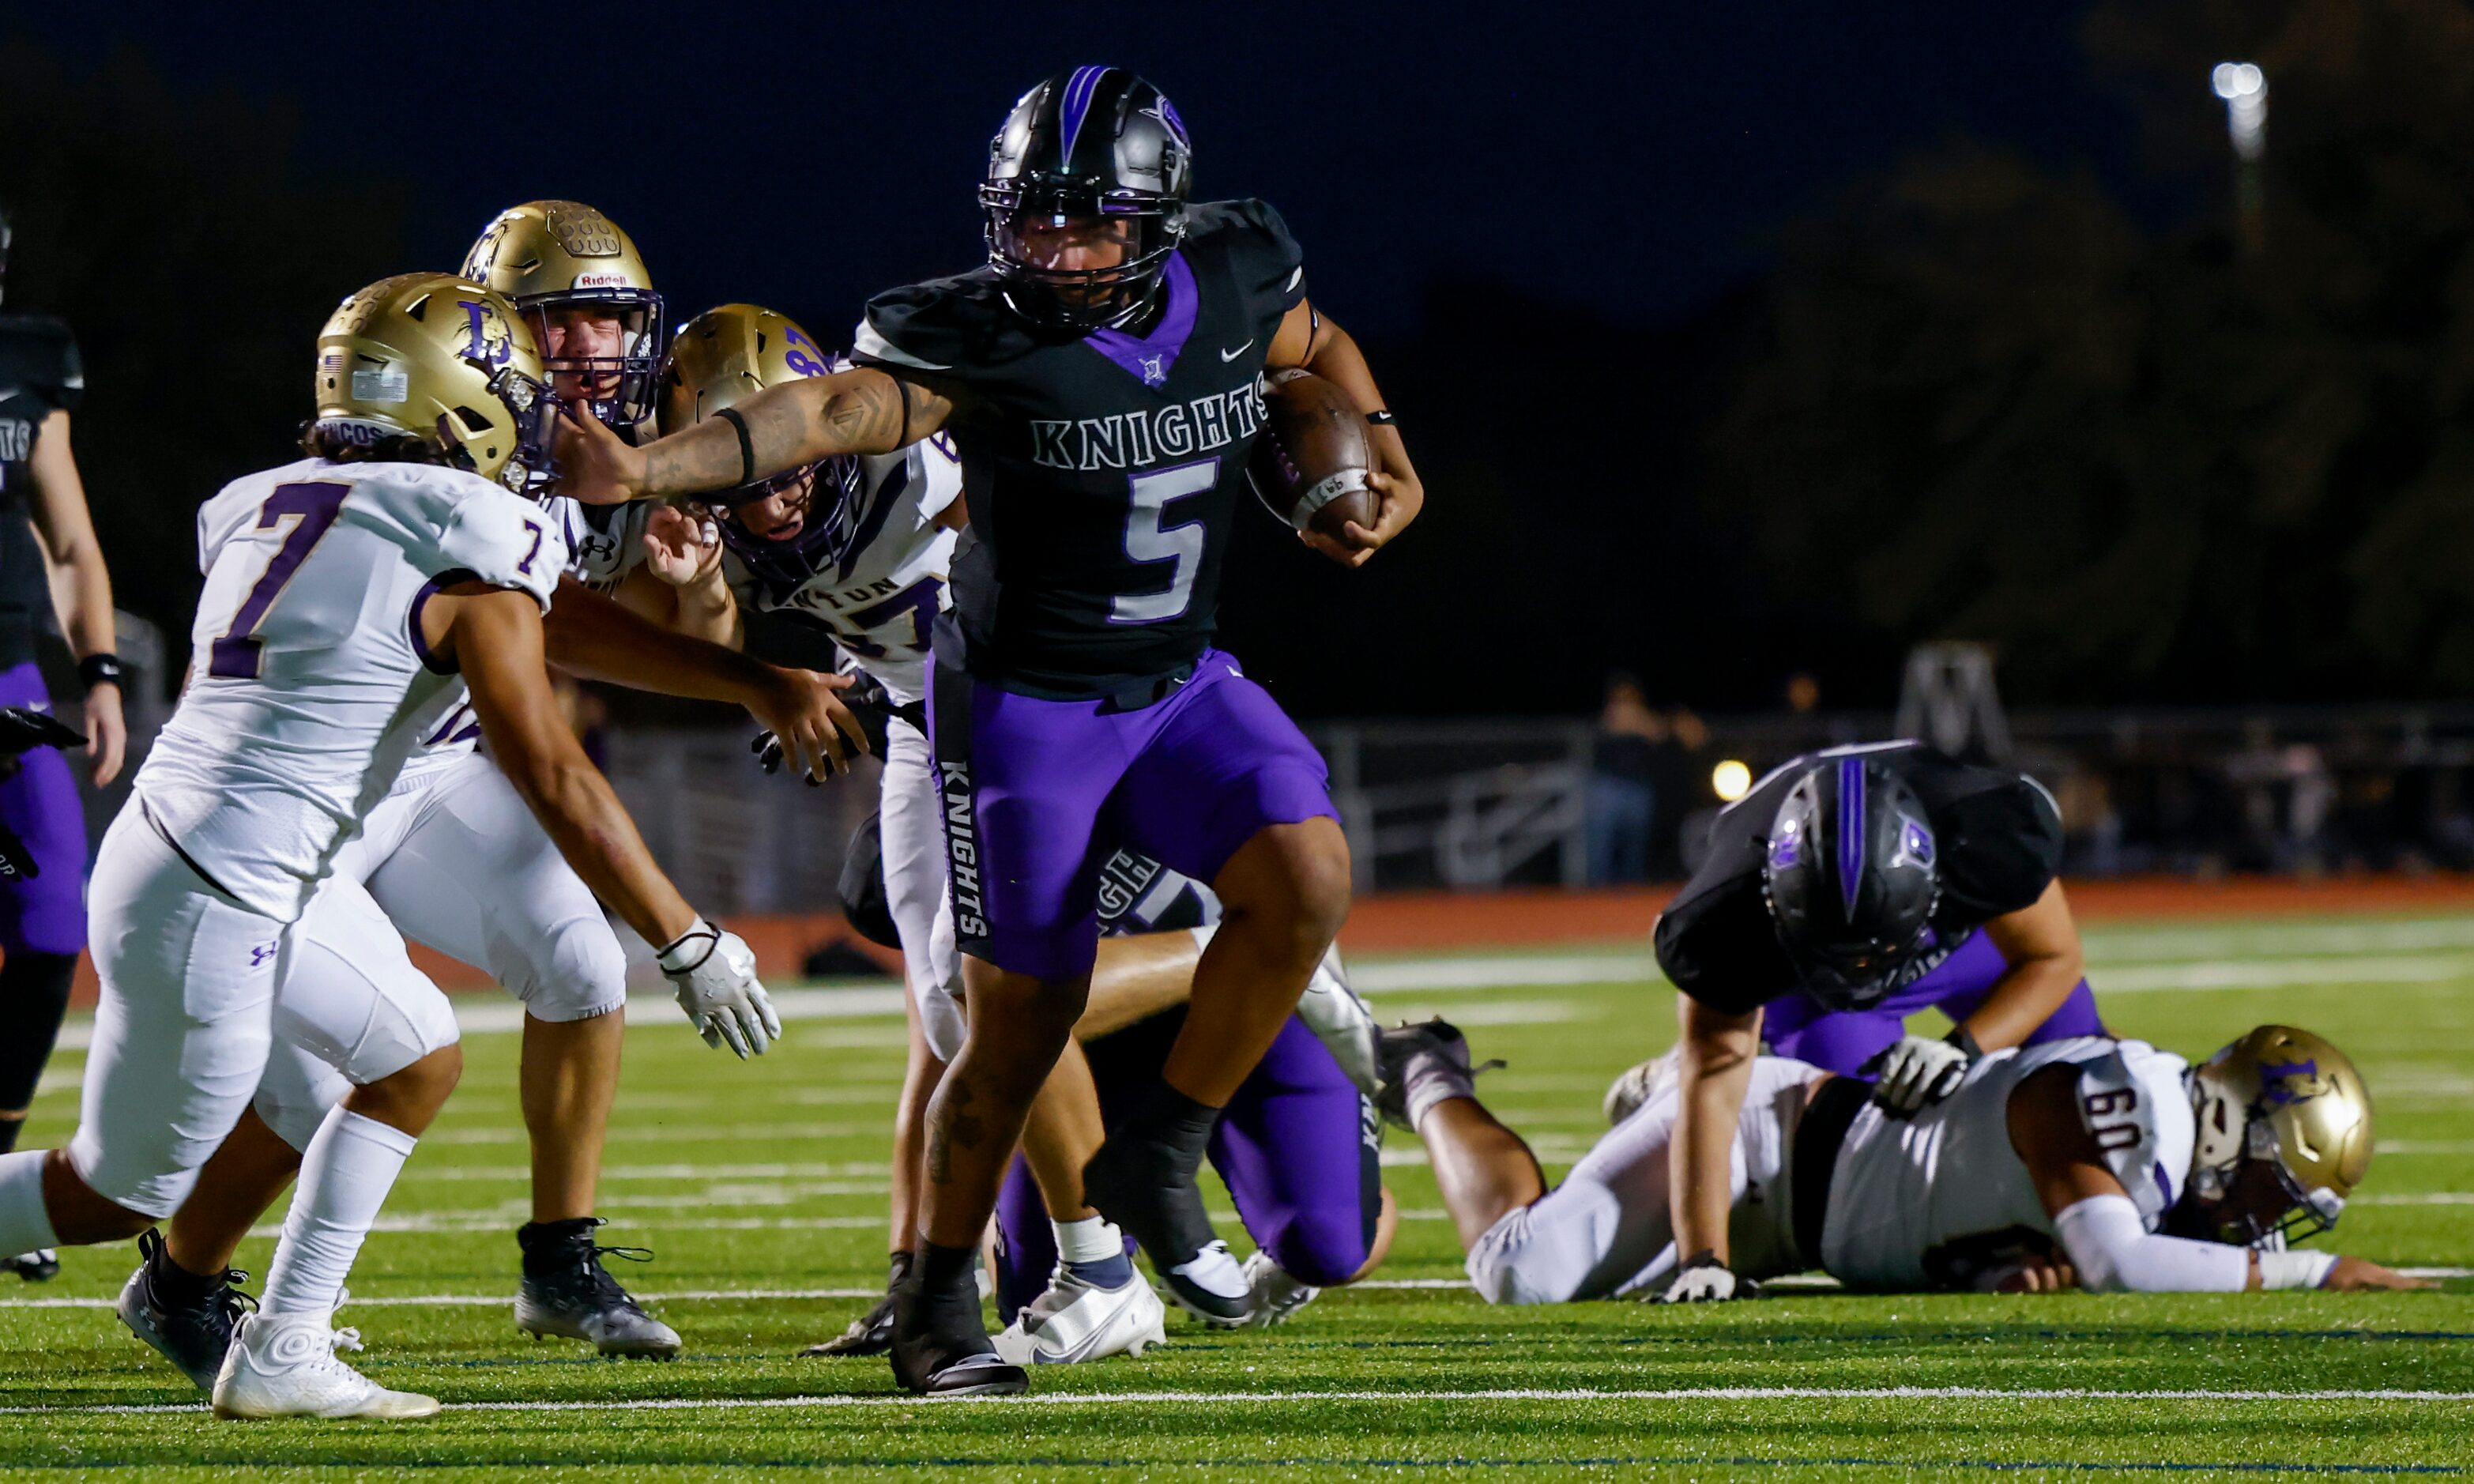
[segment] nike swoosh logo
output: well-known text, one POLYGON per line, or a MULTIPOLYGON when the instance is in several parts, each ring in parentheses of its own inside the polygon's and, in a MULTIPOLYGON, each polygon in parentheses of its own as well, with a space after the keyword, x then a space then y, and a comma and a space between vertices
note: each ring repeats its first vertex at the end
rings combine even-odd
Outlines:
POLYGON ((1254 343, 1254 339, 1250 339, 1233 350, 1223 350, 1219 353, 1220 358, 1224 364, 1231 362, 1239 355, 1245 353, 1254 343))

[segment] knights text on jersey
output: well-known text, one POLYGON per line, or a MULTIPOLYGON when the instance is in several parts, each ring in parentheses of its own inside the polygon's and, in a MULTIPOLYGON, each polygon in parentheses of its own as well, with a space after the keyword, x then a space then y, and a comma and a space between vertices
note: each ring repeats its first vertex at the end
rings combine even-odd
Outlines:
POLYGON ((847 668, 863 669, 904 705, 924 698, 925 668, 934 621, 944 607, 955 535, 938 521, 960 494, 960 466, 949 441, 941 433, 894 454, 857 460, 851 486, 827 520, 810 523, 791 538, 747 555, 732 549, 725 557, 725 576, 741 606, 815 624, 831 635, 847 668))
POLYGON ((156 821, 215 883, 251 907, 283 922, 298 917, 340 847, 393 782, 403 760, 463 694, 450 668, 427 650, 420 626, 424 602, 443 586, 472 580, 527 592, 546 611, 567 553, 555 528, 535 504, 461 470, 392 463, 332 464, 314 458, 235 481, 200 509, 198 533, 205 586, 194 624, 192 679, 135 778, 135 792, 156 821))
POLYGON ((958 659, 977 677, 1031 693, 1066 699, 1108 694, 1188 666, 1210 640, 1229 523, 1245 487, 1247 455, 1263 415, 1261 372, 1283 315, 1305 297, 1300 254, 1276 212, 1258 200, 1190 207, 1187 234, 1164 270, 1160 304, 1147 330, 1047 335, 1009 308, 1001 283, 989 269, 887 292, 869 304, 853 357, 936 390, 955 404, 946 426, 960 452, 973 521, 954 562, 954 600, 967 652, 958 659))
POLYGON ((42 425, 52 413, 73 411, 83 397, 84 377, 76 342, 64 324, 45 317, 0 316, 0 669, 33 658, 36 635, 50 608, 47 574, 29 522, 32 496, 30 463, 42 425))
POLYGON ((1898 742, 1802 756, 1775 769, 1719 815, 1711 830, 1709 855, 1655 925, 1658 962, 1669 980, 1705 1006, 1738 1015, 1801 986, 1797 970, 1781 945, 1761 890, 1767 834, 1786 794, 1814 760, 1858 749, 1907 782, 1924 804, 1937 845, 1942 894, 1931 922, 1944 948, 1954 947, 1982 923, 2033 904, 2057 875, 2063 839, 2058 813, 2046 790, 2019 772, 1964 764, 1918 742, 1898 742))
POLYGON ((1974 1065, 1958 1091, 1911 1118, 1895 1118, 1869 1103, 1850 1125, 1836 1158, 1819 1255, 1828 1271, 1851 1286, 1906 1291, 1928 1287, 1958 1287, 2004 1253, 2057 1251, 2054 1227, 2008 1136, 2008 1105, 2013 1092, 2036 1072, 2060 1064, 2077 1069, 2081 1118, 2151 1231, 2180 1195, 2192 1156, 2195 1130, 2181 1058, 2138 1041, 2081 1037, 1992 1055, 1974 1065))

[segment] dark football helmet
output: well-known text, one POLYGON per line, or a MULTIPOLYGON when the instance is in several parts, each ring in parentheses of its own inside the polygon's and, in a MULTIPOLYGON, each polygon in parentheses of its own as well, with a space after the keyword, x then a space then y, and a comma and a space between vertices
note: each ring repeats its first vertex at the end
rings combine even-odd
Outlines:
POLYGON ((1152 303, 1169 256, 1182 240, 1191 178, 1190 142, 1174 106, 1151 84, 1126 69, 1085 65, 1052 77, 1022 96, 992 141, 986 177, 980 189, 991 263, 1014 310, 1046 327, 1087 330, 1123 326, 1138 318, 1152 303), (1115 261, 1101 266, 1058 259, 1092 257, 1093 238, 1123 249, 1115 261))
POLYGON ((1873 759, 1852 754, 1819 760, 1787 792, 1767 838, 1762 891, 1781 941, 1812 997, 1833 1010, 1866 1009, 1904 982, 1904 973, 1933 941, 1930 919, 1941 896, 1935 839, 1921 800, 1904 780, 1873 759))

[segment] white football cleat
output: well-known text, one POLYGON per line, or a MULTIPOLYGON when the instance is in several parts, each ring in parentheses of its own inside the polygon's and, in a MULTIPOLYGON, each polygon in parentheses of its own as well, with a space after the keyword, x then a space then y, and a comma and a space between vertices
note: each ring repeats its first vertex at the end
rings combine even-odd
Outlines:
POLYGON ((1297 1014, 1322 1042, 1360 1091, 1372 1095, 1379 1080, 1376 1046, 1379 1030, 1370 1010, 1348 984, 1339 952, 1335 943, 1322 959, 1298 1002, 1297 1014))
POLYGON ((1247 1259, 1242 1269, 1250 1286, 1252 1301, 1251 1326, 1267 1327, 1282 1324, 1321 1294, 1321 1290, 1292 1277, 1266 1253, 1257 1251, 1247 1259))
POLYGON ((1165 1343, 1165 1307, 1158 1296, 1137 1273, 1117 1288, 1103 1288, 1076 1276, 1060 1264, 1047 1290, 992 1341, 999 1356, 1016 1366, 1081 1363, 1122 1353, 1138 1357, 1148 1346, 1165 1343))
POLYGON ((332 1328, 330 1316, 258 1313, 248 1316, 237 1329, 212 1391, 215 1416, 228 1420, 289 1417, 414 1419, 438 1415, 441 1402, 429 1396, 387 1390, 377 1385, 337 1357, 336 1349, 362 1349, 357 1330, 332 1328))
POLYGON ((1610 1086, 1603 1100, 1602 1110, 1610 1126, 1621 1125, 1636 1111, 1672 1084, 1675 1080, 1678 1053, 1674 1047, 1664 1053, 1637 1064, 1618 1075, 1610 1086))

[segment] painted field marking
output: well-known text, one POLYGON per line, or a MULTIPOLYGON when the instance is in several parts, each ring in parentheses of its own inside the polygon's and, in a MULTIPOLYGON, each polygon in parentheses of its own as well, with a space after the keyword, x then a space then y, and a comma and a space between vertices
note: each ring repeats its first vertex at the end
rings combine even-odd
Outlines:
MULTIPOLYGON (((885 1291, 882 1288, 845 1288, 694 1290, 665 1293, 634 1293, 640 1302, 688 1302, 751 1301, 881 1299, 885 1291)), ((513 1293, 368 1296, 352 1295, 344 1306, 346 1310, 366 1307, 485 1307, 514 1304, 513 1293)), ((116 1304, 116 1298, 80 1297, 75 1298, 0 1299, 0 1309, 109 1310, 116 1304)))
MULTIPOLYGON (((1055 1393, 1044 1392, 999 1398, 953 1399, 958 1405, 1071 1406, 1286 1404, 1308 1400, 1392 1403, 1514 1401, 1919 1400, 2156 1402, 2345 1401, 2474 1403, 2474 1392, 2389 1389, 2267 1390, 2110 1390, 2083 1388, 1885 1387, 1880 1388, 1730 1387, 1650 1389, 1498 1389, 1481 1390, 1055 1393)), ((909 1407, 939 1403, 911 1395, 658 1398, 597 1400, 475 1401, 449 1404, 457 1412, 578 1412, 672 1411, 708 1408, 766 1409, 909 1407)), ((165 1404, 76 1404, 0 1407, 0 1415, 133 1415, 203 1413, 205 1402, 165 1404)))

